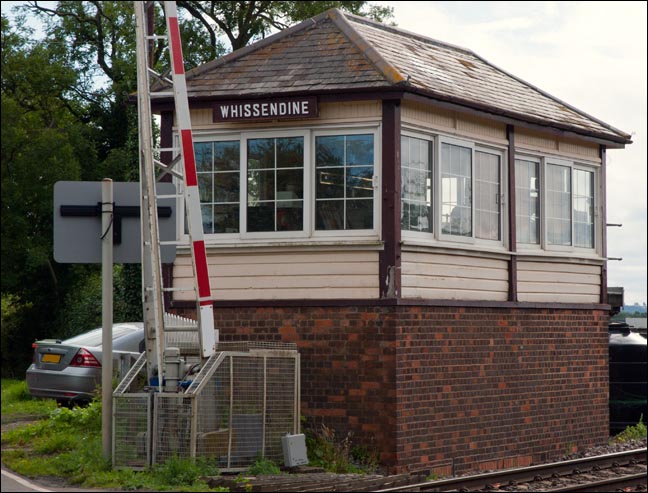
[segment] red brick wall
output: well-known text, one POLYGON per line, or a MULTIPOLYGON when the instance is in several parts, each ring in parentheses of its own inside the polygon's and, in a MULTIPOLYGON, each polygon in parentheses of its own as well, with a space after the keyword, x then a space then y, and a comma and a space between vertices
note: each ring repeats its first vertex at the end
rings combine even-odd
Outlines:
POLYGON ((224 340, 251 340, 297 342, 302 364, 302 413, 314 424, 324 423, 335 430, 339 439, 353 431, 352 442, 377 447, 385 464, 394 472, 429 469, 444 474, 517 466, 557 458, 570 451, 606 442, 608 437, 607 312, 591 310, 415 306, 331 306, 323 307, 243 307, 215 309, 215 324, 224 340))
POLYGON ((527 465, 533 462, 555 459, 568 452, 606 442, 608 438, 607 354, 608 350, 607 316, 602 312, 578 310, 417 307, 398 307, 397 394, 400 417, 398 425, 398 467, 403 470, 420 468, 426 460, 440 463, 451 458, 455 473, 473 469, 492 469, 527 465))

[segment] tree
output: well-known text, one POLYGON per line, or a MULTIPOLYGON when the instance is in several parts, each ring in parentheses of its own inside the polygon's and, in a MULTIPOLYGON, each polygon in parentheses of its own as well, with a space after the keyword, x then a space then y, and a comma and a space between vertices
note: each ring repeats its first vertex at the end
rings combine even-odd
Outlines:
MULTIPOLYGON (((132 99, 136 86, 135 24, 132 2, 110 1, 59 1, 54 7, 33 0, 21 8, 13 27, 3 14, 2 21, 2 225, 2 252, 1 283, 3 300, 2 355, 2 373, 12 375, 23 374, 31 356, 31 342, 36 338, 71 335, 70 331, 82 332, 97 318, 100 295, 96 287, 98 266, 58 264, 53 261, 52 232, 53 185, 60 180, 99 180, 107 176, 117 181, 137 180, 138 176, 137 114, 132 99), (25 26, 25 16, 35 13, 45 22, 45 39, 38 41, 25 26), (11 309, 4 318, 4 306, 11 309)), ((391 18, 392 10, 360 1, 331 2, 229 1, 213 2, 179 1, 185 66, 189 69, 226 53, 225 38, 234 50, 270 33, 334 7, 381 20, 391 18)), ((132 318, 141 311, 141 290, 138 265, 126 265, 116 269, 116 318, 132 318)), ((169 65, 164 42, 155 44, 152 63, 160 73, 169 65)), ((154 20, 157 32, 163 32, 164 17, 158 12, 154 20)))
POLYGON ((14 342, 9 346, 2 345, 2 371, 24 372, 32 341, 54 325, 65 287, 72 270, 52 262, 52 207, 54 183, 60 180, 76 180, 81 177, 81 162, 94 163, 93 129, 79 123, 75 114, 83 109, 69 95, 77 84, 76 72, 68 66, 58 45, 45 42, 32 42, 33 34, 25 28, 12 29, 3 15, 2 25, 1 87, 2 91, 1 134, 1 251, 2 259, 0 280, 3 297, 20 306, 7 321, 7 327, 21 327, 11 335, 3 329, 3 339, 14 342))
MULTIPOLYGON (((210 43, 215 49, 218 45, 218 37, 221 32, 229 40, 232 50, 236 50, 259 38, 264 37, 273 29, 281 30, 287 28, 291 24, 305 20, 331 8, 338 8, 355 14, 369 17, 382 22, 392 17, 393 9, 389 7, 370 5, 365 1, 319 1, 315 2, 299 1, 178 1, 178 6, 184 9, 200 22, 209 35, 210 43)), ((213 57, 218 53, 214 48, 213 57)))

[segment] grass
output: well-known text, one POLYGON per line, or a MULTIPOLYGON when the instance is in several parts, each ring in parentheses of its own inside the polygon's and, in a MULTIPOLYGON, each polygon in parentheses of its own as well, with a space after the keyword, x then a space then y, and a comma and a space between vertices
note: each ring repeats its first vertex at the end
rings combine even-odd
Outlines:
POLYGON ((33 478, 52 476, 61 478, 72 484, 88 488, 117 488, 127 490, 178 491, 230 491, 225 488, 210 489, 202 477, 218 475, 218 469, 207 461, 174 458, 148 471, 112 470, 110 460, 105 459, 102 454, 101 421, 101 402, 97 400, 84 407, 65 408, 57 406, 54 400, 32 398, 29 394, 24 381, 2 379, 2 423, 30 420, 2 433, 2 463, 19 474, 33 478))
MULTIPOLYGON (((101 419, 101 403, 98 399, 83 407, 58 407, 52 399, 35 399, 30 396, 24 381, 2 379, 2 422, 19 422, 11 429, 2 433, 2 461, 6 466, 20 474, 33 478, 52 476, 64 479, 66 482, 87 488, 117 488, 126 490, 179 491, 230 491, 223 487, 210 489, 202 477, 219 475, 217 468, 206 460, 171 459, 146 471, 113 470, 110 461, 102 456, 101 419)), ((323 426, 316 432, 307 432, 308 453, 311 465, 318 465, 331 472, 344 473, 365 473, 374 471, 378 463, 377 456, 366 448, 352 447, 350 434, 339 440, 332 429, 323 426)), ((280 469, 269 460, 259 459, 250 470, 253 475, 278 474, 280 469)))
POLYGON ((45 418, 57 407, 55 400, 45 400, 32 397, 29 393, 27 387, 26 382, 22 380, 6 379, 2 379, 1 386, 1 407, 2 423, 45 418))

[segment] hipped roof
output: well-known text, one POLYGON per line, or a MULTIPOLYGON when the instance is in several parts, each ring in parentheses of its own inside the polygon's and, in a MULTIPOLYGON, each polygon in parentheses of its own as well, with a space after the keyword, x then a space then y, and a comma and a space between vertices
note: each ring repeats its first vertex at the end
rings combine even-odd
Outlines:
POLYGON ((259 97, 360 92, 369 90, 386 91, 400 91, 534 125, 568 131, 623 145, 631 142, 630 135, 579 110, 495 66, 471 51, 340 11, 333 9, 246 47, 187 72, 186 81, 190 100, 229 100, 259 97))

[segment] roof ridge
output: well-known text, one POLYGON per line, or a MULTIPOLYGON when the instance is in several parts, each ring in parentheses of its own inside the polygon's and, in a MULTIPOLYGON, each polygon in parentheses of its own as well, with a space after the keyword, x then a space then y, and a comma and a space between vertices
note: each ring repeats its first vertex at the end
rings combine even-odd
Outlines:
POLYGON ((343 12, 336 8, 332 8, 325 12, 332 21, 358 50, 367 57, 376 68, 387 80, 390 84, 397 84, 406 82, 406 77, 401 74, 398 69, 386 60, 351 24, 346 18, 347 13, 343 12))
POLYGON ((469 54, 475 55, 475 53, 470 49, 442 41, 407 30, 396 26, 392 26, 364 17, 351 13, 345 12, 342 14, 346 17, 351 17, 355 21, 362 23, 394 33, 403 35, 440 46, 449 48, 469 54))

